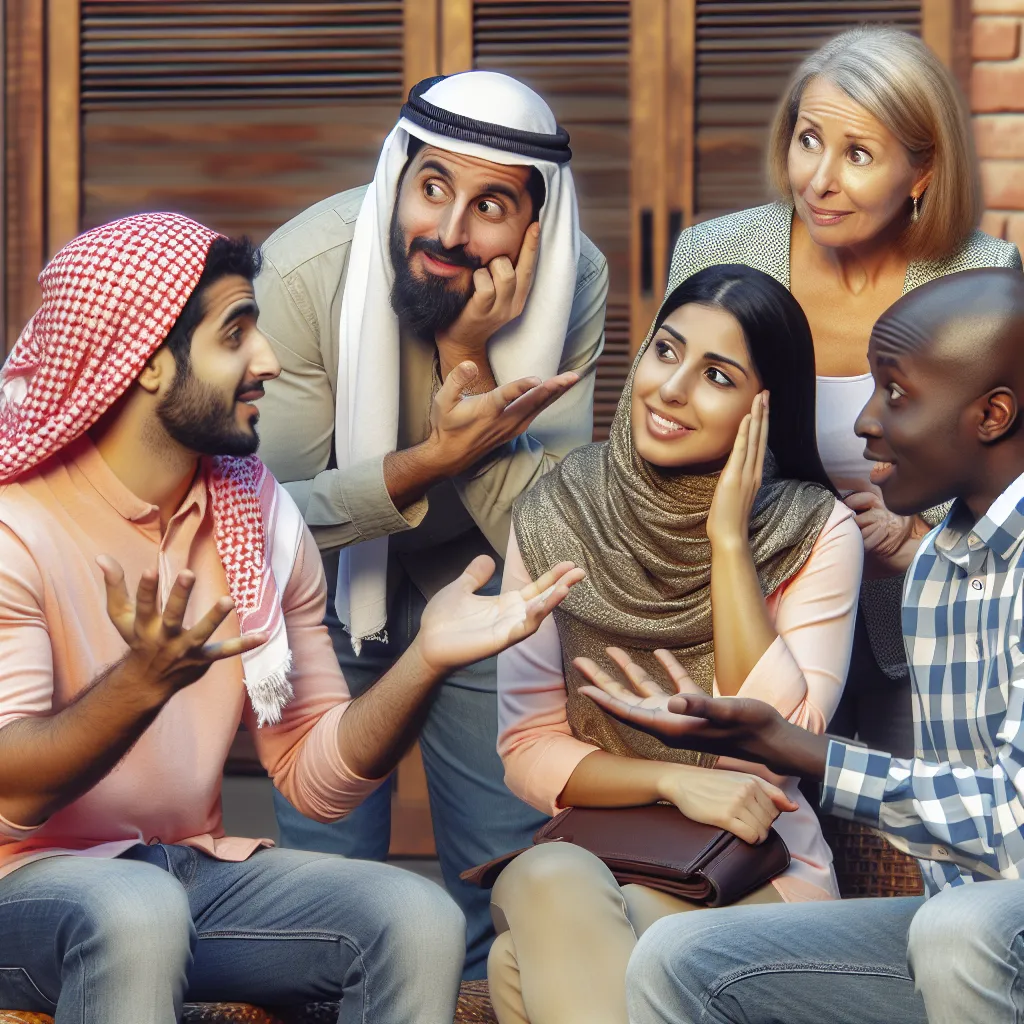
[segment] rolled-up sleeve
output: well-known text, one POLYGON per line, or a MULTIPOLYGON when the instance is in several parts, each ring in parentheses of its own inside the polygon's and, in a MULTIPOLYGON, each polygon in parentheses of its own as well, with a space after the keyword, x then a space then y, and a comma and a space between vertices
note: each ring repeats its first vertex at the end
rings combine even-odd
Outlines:
MULTIPOLYGON (((382 455, 358 462, 345 469, 329 468, 335 425, 335 373, 325 364, 321 332, 334 330, 329 320, 333 313, 328 296, 314 296, 298 270, 284 276, 271 259, 266 257, 255 283, 260 330, 269 340, 282 367, 279 378, 267 382, 261 406, 261 457, 297 504, 320 549, 330 550, 416 527, 428 510, 425 497, 400 511, 394 504, 385 486, 382 455)), ((318 270, 318 277, 336 276, 335 287, 340 287, 342 264, 336 259, 318 270)))
POLYGON ((569 452, 591 441, 593 434, 593 408, 596 364, 604 348, 604 327, 609 284, 607 261, 588 240, 581 255, 573 304, 558 372, 574 371, 580 375, 580 381, 549 408, 531 429, 493 452, 470 472, 454 479, 455 485, 474 520, 496 551, 504 550, 508 542, 512 506, 519 495, 527 491, 569 452))
MULTIPOLYGON (((54 688, 52 647, 43 609, 44 589, 38 566, 19 538, 5 526, 0 523, 0 732, 18 719, 49 714, 52 709, 54 688)), ((21 826, 0 814, 0 834, 11 839, 24 840, 45 823, 32 827, 21 826)), ((4 756, 0 739, 0 757, 4 756)))
POLYGON ((792 723, 819 734, 823 733, 842 696, 850 661, 863 561, 863 547, 860 532, 850 510, 838 502, 800 571, 783 586, 774 615, 777 637, 748 675, 736 696, 756 698, 770 704, 792 723))
POLYGON ((326 601, 326 586, 320 559, 311 535, 305 531, 293 572, 283 598, 286 626, 294 663, 290 676, 295 695, 285 708, 281 723, 257 729, 253 710, 247 701, 245 718, 259 757, 278 790, 303 814, 320 822, 337 820, 358 806, 383 781, 364 779, 350 769, 338 744, 338 724, 352 699, 323 621, 326 601))

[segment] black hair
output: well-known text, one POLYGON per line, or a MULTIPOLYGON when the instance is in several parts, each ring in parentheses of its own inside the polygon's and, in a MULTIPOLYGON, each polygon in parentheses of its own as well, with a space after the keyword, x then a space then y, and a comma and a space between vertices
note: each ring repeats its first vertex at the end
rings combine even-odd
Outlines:
POLYGON ((189 367, 192 336, 205 315, 204 297, 206 290, 219 280, 228 276, 241 276, 252 282, 258 274, 262 263, 262 253, 246 236, 239 238, 218 237, 214 240, 209 249, 203 271, 197 284, 167 336, 164 343, 172 353, 178 372, 183 372, 189 367))
MULTIPOLYGON (((546 198, 546 186, 543 176, 537 167, 530 165, 530 172, 527 179, 526 188, 532 204, 532 214, 531 223, 539 220, 540 212, 546 198)), ((405 175, 415 156, 426 143, 421 139, 410 134, 408 138, 407 149, 407 159, 398 180, 396 194, 401 191, 402 184, 405 175)))
POLYGON ((808 321, 798 302, 782 284, 762 272, 741 264, 722 264, 703 269, 677 286, 664 302, 655 322, 655 332, 669 315, 687 303, 721 309, 733 316, 741 327, 752 360, 765 389, 771 392, 768 445, 775 458, 781 478, 816 483, 837 494, 822 465, 816 439, 816 379, 813 343, 808 321))

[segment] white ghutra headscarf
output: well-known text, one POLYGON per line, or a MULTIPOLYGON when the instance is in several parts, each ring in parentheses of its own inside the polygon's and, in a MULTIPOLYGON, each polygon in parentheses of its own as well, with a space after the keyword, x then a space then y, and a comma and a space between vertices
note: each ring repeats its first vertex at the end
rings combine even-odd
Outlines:
MULTIPOLYGON (((367 191, 355 226, 341 311, 335 440, 338 469, 396 449, 399 417, 399 321, 389 302, 395 275, 389 253, 389 234, 399 179, 405 165, 410 134, 431 146, 499 164, 535 166, 543 177, 547 194, 540 215, 540 247, 533 285, 523 313, 495 334, 488 344, 488 359, 499 387, 523 376, 552 377, 559 369, 574 293, 580 247, 577 203, 569 161, 568 137, 542 98, 517 80, 497 73, 474 71, 424 81, 412 89, 399 121, 383 145, 374 177, 367 191)), ((341 549, 336 602, 337 617, 349 630, 357 654, 363 640, 383 637, 386 621, 387 536, 341 549)))

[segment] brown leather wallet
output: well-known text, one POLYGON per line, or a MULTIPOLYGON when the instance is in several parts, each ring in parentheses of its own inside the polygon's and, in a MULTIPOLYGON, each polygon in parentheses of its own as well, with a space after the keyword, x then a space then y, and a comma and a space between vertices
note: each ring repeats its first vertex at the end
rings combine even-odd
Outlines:
MULTIPOLYGON (((752 846, 723 829, 689 820, 673 805, 657 804, 630 808, 569 808, 550 820, 534 835, 534 845, 552 842, 571 842, 591 852, 606 864, 620 885, 635 883, 712 907, 728 905, 764 885, 789 867, 791 856, 782 838, 773 828, 764 843, 752 846)), ((503 868, 527 848, 521 849, 461 873, 461 878, 484 888, 491 888, 503 868)))

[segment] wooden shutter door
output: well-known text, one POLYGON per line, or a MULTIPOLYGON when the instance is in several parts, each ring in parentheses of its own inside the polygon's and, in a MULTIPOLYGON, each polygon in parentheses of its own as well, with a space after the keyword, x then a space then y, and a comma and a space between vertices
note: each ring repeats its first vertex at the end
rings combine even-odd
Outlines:
MULTIPOLYGON (((532 2, 528 0, 441 0, 441 69, 448 74, 473 67, 507 73, 527 83, 547 100, 559 121, 570 133, 573 152, 572 169, 579 199, 581 227, 609 260, 610 281, 605 352, 598 368, 595 401, 595 438, 605 437, 630 360, 631 342, 646 314, 638 312, 635 297, 640 289, 640 239, 634 229, 639 211, 634 211, 632 174, 646 131, 636 129, 638 103, 632 71, 643 63, 631 58, 640 46, 659 53, 662 47, 652 42, 657 28, 646 15, 651 9, 662 10, 665 0, 570 0, 566 2, 532 2)), ((645 153, 643 159, 648 179, 645 200, 648 205, 660 199, 661 157, 645 153)), ((655 74, 643 98, 642 116, 657 117, 661 98, 661 82, 655 74)), ((650 269, 650 295, 655 294, 654 269, 650 269)), ((652 208, 648 219, 653 229, 656 214, 652 208)))

